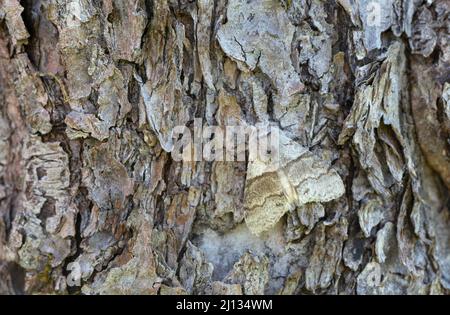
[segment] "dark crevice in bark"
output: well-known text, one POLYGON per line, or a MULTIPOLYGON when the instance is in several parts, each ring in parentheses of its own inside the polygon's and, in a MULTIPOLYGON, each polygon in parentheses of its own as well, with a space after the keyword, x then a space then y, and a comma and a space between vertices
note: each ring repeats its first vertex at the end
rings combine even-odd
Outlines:
POLYGON ((40 19, 40 10, 39 6, 40 0, 36 1, 32 0, 20 0, 20 4, 22 5, 24 9, 22 13, 23 20, 27 30, 30 35, 28 42, 26 46, 26 52, 29 56, 30 60, 37 70, 40 63, 39 48, 39 40, 38 35, 40 19))
MULTIPOLYGON (((82 217, 79 212, 76 217, 75 231, 76 231, 74 240, 73 247, 74 254, 66 258, 63 265, 62 269, 62 273, 65 278, 69 278, 72 268, 69 268, 70 264, 75 262, 78 257, 82 254, 82 250, 81 245, 83 239, 82 234, 81 227, 82 217)), ((80 286, 67 286, 67 290, 69 294, 79 294, 81 289, 83 279, 81 279, 80 286)))

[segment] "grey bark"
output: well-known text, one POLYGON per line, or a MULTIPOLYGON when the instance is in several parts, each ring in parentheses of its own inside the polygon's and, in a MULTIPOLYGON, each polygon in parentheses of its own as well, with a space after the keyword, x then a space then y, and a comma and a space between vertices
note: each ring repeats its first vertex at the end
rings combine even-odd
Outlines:
POLYGON ((450 293, 450 147, 449 16, 449 0, 176 0, 0 0, 0 294, 441 294, 450 293), (192 127, 195 117, 212 126, 270 124, 281 131, 283 163, 275 173, 257 161, 233 162, 176 162, 171 155, 174 126, 192 127))

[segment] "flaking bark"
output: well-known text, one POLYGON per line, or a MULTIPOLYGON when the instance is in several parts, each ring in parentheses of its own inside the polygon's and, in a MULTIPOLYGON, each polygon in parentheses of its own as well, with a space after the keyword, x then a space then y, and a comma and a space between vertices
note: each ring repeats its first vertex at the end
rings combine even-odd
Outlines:
POLYGON ((197 0, 0 0, 0 294, 448 294, 450 290, 450 220, 449 213, 450 165, 450 67, 449 24, 450 0, 197 0), (210 125, 272 125, 281 132, 281 163, 276 172, 261 161, 231 162, 176 162, 170 153, 173 147, 172 129, 179 125, 193 128, 195 117, 210 125))

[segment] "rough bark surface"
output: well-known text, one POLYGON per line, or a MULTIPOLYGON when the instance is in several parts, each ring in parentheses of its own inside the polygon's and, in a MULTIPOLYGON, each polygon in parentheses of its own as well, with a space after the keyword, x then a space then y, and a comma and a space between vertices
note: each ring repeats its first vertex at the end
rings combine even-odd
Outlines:
POLYGON ((0 0, 0 294, 446 294, 450 293, 450 41, 450 0, 0 0), (281 169, 274 173, 261 162, 175 162, 170 153, 173 147, 172 129, 176 126, 193 127, 195 117, 212 126, 271 124, 281 130, 281 169))

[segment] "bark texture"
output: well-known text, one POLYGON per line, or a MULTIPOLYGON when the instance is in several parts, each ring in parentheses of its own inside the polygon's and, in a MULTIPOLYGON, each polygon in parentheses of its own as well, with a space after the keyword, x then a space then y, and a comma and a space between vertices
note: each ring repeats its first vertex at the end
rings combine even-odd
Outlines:
POLYGON ((450 290, 450 220, 449 213, 450 165, 450 0, 11 0, 0 0, 0 294, 448 294, 450 290), (179 125, 193 128, 195 117, 210 125, 275 125, 281 132, 282 168, 274 173, 261 162, 175 162, 170 153, 173 146, 172 129, 179 125))

